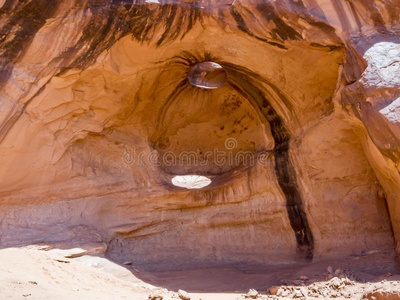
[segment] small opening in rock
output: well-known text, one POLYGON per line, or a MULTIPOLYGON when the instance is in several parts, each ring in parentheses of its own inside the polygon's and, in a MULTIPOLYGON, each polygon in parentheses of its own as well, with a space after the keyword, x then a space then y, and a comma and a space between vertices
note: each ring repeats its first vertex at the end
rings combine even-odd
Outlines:
POLYGON ((188 74, 188 79, 191 84, 197 87, 207 89, 215 89, 220 87, 224 85, 227 80, 227 76, 226 71, 221 67, 223 66, 213 62, 208 61, 200 63, 193 66, 190 70, 188 74))
POLYGON ((184 188, 189 189, 200 189, 207 186, 211 184, 211 180, 208 178, 204 176, 196 175, 184 175, 180 176, 176 176, 171 180, 173 185, 175 186, 184 188))

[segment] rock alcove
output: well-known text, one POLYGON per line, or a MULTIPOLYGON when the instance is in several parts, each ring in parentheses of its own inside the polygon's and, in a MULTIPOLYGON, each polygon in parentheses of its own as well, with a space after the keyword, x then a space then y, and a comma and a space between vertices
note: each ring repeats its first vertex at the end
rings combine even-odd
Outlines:
POLYGON ((39 242, 102 245, 103 254, 117 262, 131 261, 133 265, 153 270, 210 263, 216 265, 228 262, 287 263, 308 262, 374 251, 399 253, 400 205, 398 102, 399 92, 398 55, 400 50, 397 31, 399 8, 388 1, 240 1, 103 1, 101 5, 94 1, 28 1, 8 0, 0 2, 2 18, 0 101, 0 133, 1 243, 3 248, 39 242), (210 180, 188 177, 185 184, 180 177, 196 174, 210 180))

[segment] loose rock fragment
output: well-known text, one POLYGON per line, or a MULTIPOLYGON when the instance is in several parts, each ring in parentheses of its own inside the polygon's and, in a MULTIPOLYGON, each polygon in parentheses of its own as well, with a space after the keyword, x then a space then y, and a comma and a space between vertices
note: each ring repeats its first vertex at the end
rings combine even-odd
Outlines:
POLYGON ((150 294, 148 298, 150 300, 163 300, 163 296, 160 294, 156 292, 155 292, 151 294, 150 294))
POLYGON ((300 276, 300 278, 299 279, 303 281, 305 281, 309 280, 309 277, 305 276, 300 276))
POLYGON ((269 288, 269 293, 272 295, 276 295, 279 289, 279 287, 277 286, 273 286, 269 288))
POLYGON ((298 289, 297 288, 294 292, 294 298, 301 298, 305 296, 305 295, 302 290, 298 289))
POLYGON ((185 300, 190 300, 191 298, 190 296, 186 291, 182 290, 178 290, 178 295, 180 299, 185 300))
POLYGON ((252 289, 250 289, 246 296, 246 298, 250 298, 255 299, 257 298, 259 294, 256 290, 252 289))
POLYGON ((369 300, 400 300, 400 291, 388 291, 376 290, 374 291, 365 293, 362 297, 362 299, 369 300))

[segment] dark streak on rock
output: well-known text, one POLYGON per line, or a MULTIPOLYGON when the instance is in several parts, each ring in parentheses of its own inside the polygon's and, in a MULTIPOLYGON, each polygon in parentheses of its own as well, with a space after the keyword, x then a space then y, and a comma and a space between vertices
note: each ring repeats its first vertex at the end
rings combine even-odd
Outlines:
POLYGON ((382 17, 373 0, 362 0, 364 1, 359 1, 360 4, 365 7, 365 9, 371 13, 371 16, 370 16, 375 26, 379 27, 383 27, 385 26, 385 22, 382 17))
POLYGON ((130 35, 136 40, 143 43, 152 41, 154 35, 161 30, 161 37, 155 41, 156 47, 183 37, 192 29, 196 22, 202 20, 201 8, 188 4, 165 4, 154 6, 142 3, 138 0, 128 1, 115 0, 110 4, 105 3, 101 6, 97 5, 98 0, 91 0, 84 9, 93 11, 93 16, 89 23, 83 30, 82 38, 70 49, 66 52, 75 53, 81 49, 86 45, 89 45, 89 49, 74 61, 70 66, 82 68, 90 64, 104 51, 110 48, 116 41, 125 36, 130 35))
POLYGON ((246 24, 244 19, 241 15, 240 13, 235 10, 234 6, 231 6, 230 11, 230 12, 236 23, 238 29, 244 32, 250 36, 256 39, 274 46, 278 47, 278 48, 287 50, 287 48, 283 45, 276 42, 270 41, 268 39, 262 38, 256 35, 249 30, 246 24))
POLYGON ((310 46, 315 48, 326 49, 330 52, 343 49, 343 47, 342 46, 330 45, 324 45, 316 43, 311 43, 310 46))
POLYGON ((300 255, 309 260, 313 260, 314 240, 303 205, 302 198, 298 188, 296 172, 291 162, 289 153, 290 135, 284 124, 282 119, 275 110, 266 97, 262 87, 256 82, 260 82, 260 76, 245 68, 232 64, 224 62, 218 62, 224 67, 228 74, 230 82, 233 88, 254 100, 260 110, 270 124, 271 131, 275 144, 274 152, 275 156, 275 171, 278 182, 286 199, 286 206, 289 219, 297 241, 297 250, 300 255))
POLYGON ((43 0, 19 1, 7 0, 2 9, 0 9, 0 18, 6 18, 5 15, 10 15, 9 19, 0 31, 0 51, 1 55, 0 64, 0 87, 2 87, 12 74, 14 63, 25 54, 36 34, 45 24, 47 20, 53 16, 57 9, 60 1, 43 0))
POLYGON ((28 104, 37 96, 43 91, 47 83, 46 83, 26 102, 23 105, 19 103, 15 103, 12 109, 5 120, 5 121, 0 124, 0 143, 2 142, 16 122, 24 112, 28 104))
POLYGON ((162 106, 160 114, 158 118, 157 119, 157 131, 161 131, 161 127, 164 123, 166 113, 170 104, 174 102, 174 101, 184 90, 188 88, 192 88, 190 84, 187 79, 185 79, 180 82, 170 94, 167 98, 165 104, 162 106))
MULTIPOLYGON (((160 0, 160 4, 149 4, 141 0, 89 0, 86 4, 78 3, 79 9, 92 14, 88 23, 83 29, 81 38, 76 43, 68 48, 56 59, 60 61, 60 66, 65 71, 71 68, 84 68, 92 64, 101 53, 110 48, 117 41, 126 35, 130 35, 139 42, 149 42, 154 41, 157 47, 185 36, 194 26, 198 22, 203 22, 203 18, 214 14, 209 10, 205 10, 191 2, 185 3, 172 3, 166 0, 160 0), (156 41, 153 36, 160 36, 156 41)), ((3 28, 3 34, 9 32, 17 24, 20 28, 14 40, 7 42, 8 52, 3 55, 6 61, 10 61, 10 57, 17 59, 19 51, 26 48, 29 41, 45 22, 55 11, 60 1, 40 0, 7 0, 0 12, 12 16, 3 28)), ((287 49, 282 42, 287 39, 300 39, 302 36, 280 18, 271 4, 263 3, 256 6, 266 20, 270 20, 275 23, 276 29, 272 29, 272 34, 276 37, 277 41, 272 40, 256 35, 248 28, 242 12, 236 10, 235 5, 230 6, 230 9, 223 8, 213 8, 220 22, 224 23, 223 11, 228 11, 232 16, 238 29, 256 39, 282 49, 287 49)), ((3 81, 7 80, 13 70, 3 65, 2 72, 3 81)), ((244 9, 239 2, 239 8, 244 9)))
POLYGON ((345 10, 342 2, 340 1, 333 1, 331 2, 336 13, 338 17, 340 23, 345 30, 349 30, 351 29, 351 25, 345 12, 347 11, 345 10))
MULTIPOLYGON (((47 0, 17 1, 11 0, 7 0, 0 11, 0 18, 6 18, 9 16, 7 21, 0 31, 0 88, 2 88, 9 79, 13 71, 15 62, 23 56, 28 49, 38 31, 45 25, 46 21, 54 15, 60 3, 47 0)), ((25 110, 26 104, 27 106, 32 98, 23 104, 15 103, 7 115, 0 124, 0 143, 4 139, 10 130, 25 110)), ((43 91, 40 88, 39 92, 43 91)))
POLYGON ((362 25, 362 23, 359 17, 358 13, 355 8, 354 3, 353 3, 349 1, 348 3, 349 5, 354 18, 357 24, 358 29, 361 29, 362 25))
POLYGON ((256 8, 269 23, 271 21, 275 23, 276 28, 271 31, 275 39, 288 40, 298 40, 302 38, 300 33, 299 33, 290 26, 285 23, 282 19, 278 17, 272 5, 268 3, 257 4, 256 8))

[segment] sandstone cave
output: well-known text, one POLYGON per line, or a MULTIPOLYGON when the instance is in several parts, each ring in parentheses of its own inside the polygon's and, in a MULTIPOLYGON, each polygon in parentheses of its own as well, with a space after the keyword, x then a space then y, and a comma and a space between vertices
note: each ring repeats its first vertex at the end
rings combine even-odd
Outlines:
POLYGON ((25 0, 0 0, 0 299, 120 299, 149 300, 318 299, 400 299, 400 3, 395 0, 25 0))

